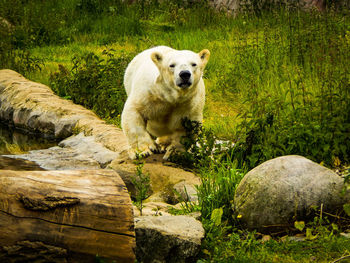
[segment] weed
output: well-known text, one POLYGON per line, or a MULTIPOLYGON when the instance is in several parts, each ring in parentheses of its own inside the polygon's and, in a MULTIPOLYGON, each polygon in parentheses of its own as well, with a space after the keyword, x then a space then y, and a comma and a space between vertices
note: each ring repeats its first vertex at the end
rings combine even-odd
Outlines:
POLYGON ((136 192, 135 199, 136 197, 136 205, 140 211, 140 215, 142 216, 143 204, 143 200, 147 198, 149 194, 150 188, 150 176, 148 173, 144 173, 142 170, 144 165, 144 162, 138 162, 136 169, 136 173, 134 177, 132 178, 132 182, 135 188, 136 192))

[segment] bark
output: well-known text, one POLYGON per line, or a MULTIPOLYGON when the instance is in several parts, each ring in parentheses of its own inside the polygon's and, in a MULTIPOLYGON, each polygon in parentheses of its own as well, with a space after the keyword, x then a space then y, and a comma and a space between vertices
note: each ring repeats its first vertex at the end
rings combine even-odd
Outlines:
POLYGON ((135 238, 132 205, 129 195, 123 182, 117 173, 111 170, 52 171, 18 171, 0 170, 0 262, 95 262, 96 254, 107 262, 114 260, 118 262, 134 262, 135 258, 134 252, 135 238))

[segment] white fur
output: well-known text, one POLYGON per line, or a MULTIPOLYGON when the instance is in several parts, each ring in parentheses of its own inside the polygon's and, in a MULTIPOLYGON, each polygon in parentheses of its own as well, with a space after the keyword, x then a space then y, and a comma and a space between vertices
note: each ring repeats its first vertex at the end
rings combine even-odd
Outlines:
POLYGON ((205 87, 202 77, 203 71, 210 55, 209 50, 204 50, 197 54, 191 51, 184 50, 180 51, 164 46, 160 46, 143 51, 139 54, 131 61, 126 70, 124 78, 124 84, 128 97, 123 109, 122 118, 122 128, 128 139, 130 148, 128 153, 133 160, 137 153, 144 155, 148 155, 155 151, 161 149, 166 151, 164 158, 167 159, 173 150, 181 150, 180 138, 186 133, 181 124, 182 118, 186 117, 192 120, 201 122, 203 117, 203 110, 205 99, 205 87), (179 74, 184 71, 192 73, 190 79, 184 84, 182 79, 179 74), (157 138, 156 143, 153 138, 157 138))

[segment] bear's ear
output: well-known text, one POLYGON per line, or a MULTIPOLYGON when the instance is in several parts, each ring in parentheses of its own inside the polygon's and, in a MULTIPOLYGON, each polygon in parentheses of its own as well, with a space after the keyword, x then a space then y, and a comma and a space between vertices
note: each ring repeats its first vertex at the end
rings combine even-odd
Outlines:
POLYGON ((204 68, 206 65, 209 59, 210 55, 210 51, 207 49, 203 49, 205 50, 200 51, 198 54, 202 62, 202 67, 204 68))
POLYGON ((151 58, 152 60, 159 69, 160 69, 160 68, 163 58, 162 54, 158 52, 154 52, 151 54, 151 58))

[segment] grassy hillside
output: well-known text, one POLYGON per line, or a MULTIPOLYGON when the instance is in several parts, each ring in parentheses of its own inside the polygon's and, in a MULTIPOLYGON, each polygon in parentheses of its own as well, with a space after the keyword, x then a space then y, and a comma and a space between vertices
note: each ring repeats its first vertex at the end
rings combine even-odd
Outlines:
MULTIPOLYGON (((131 59, 133 55, 151 46, 166 45, 179 49, 188 49, 197 51, 208 47, 212 55, 205 74, 207 93, 204 127, 212 129, 217 136, 240 142, 248 147, 239 153, 250 168, 267 159, 284 154, 300 154, 331 166, 349 162, 350 137, 350 103, 349 72, 350 20, 348 11, 330 11, 325 13, 278 10, 253 14, 243 14, 235 18, 215 12, 205 5, 187 6, 178 1, 158 3, 152 1, 137 5, 126 5, 117 1, 77 0, 73 1, 24 2, 18 1, 17 5, 2 2, 0 14, 15 26, 13 32, 0 31, 5 42, 1 44, 2 67, 11 67, 21 71, 32 79, 51 85, 50 75, 58 70, 58 65, 62 65, 69 71, 73 67, 74 59, 85 56, 90 52, 105 59, 102 54, 105 49, 116 58, 121 56, 131 59), (43 63, 39 72, 35 66, 39 61, 43 63), (17 61, 6 60, 17 56, 17 61), (247 145, 247 139, 252 145, 247 145)), ((102 117, 111 117, 118 124, 118 111, 123 107, 116 105, 117 111, 102 117)), ((110 85, 122 90, 122 78, 110 85)), ((98 113, 107 111, 95 106, 94 110, 98 113)), ((117 68, 119 73, 125 68, 117 68)))
POLYGON ((202 210, 202 218, 207 234, 200 262, 325 262, 349 254, 350 240, 338 236, 343 225, 336 229, 326 220, 308 225, 319 239, 302 243, 271 241, 261 244, 258 233, 250 233, 240 229, 232 213, 231 207, 234 189, 246 171, 264 161, 281 155, 299 154, 330 167, 344 168, 350 161, 350 10, 329 10, 323 13, 313 12, 303 12, 298 9, 285 10, 276 8, 269 10, 242 14, 236 17, 214 11, 204 3, 191 5, 180 1, 142 1, 137 5, 127 5, 117 0, 30 1, 4 0, 0 2, 0 15, 14 26, 10 29, 0 22, 0 68, 11 68, 20 72, 30 79, 50 85, 59 95, 92 109, 103 118, 118 125, 125 95, 122 85, 123 73, 127 64, 137 52, 158 45, 167 45, 177 49, 187 49, 199 52, 205 48, 211 50, 211 57, 205 72, 205 80, 207 93, 204 117, 204 128, 198 140, 203 143, 213 142, 216 137, 236 141, 236 146, 208 158, 210 148, 196 149, 195 155, 186 157, 202 176, 203 184, 199 189, 200 206, 189 208, 202 210), (214 225, 210 219, 217 209, 224 209, 219 225, 214 225))

